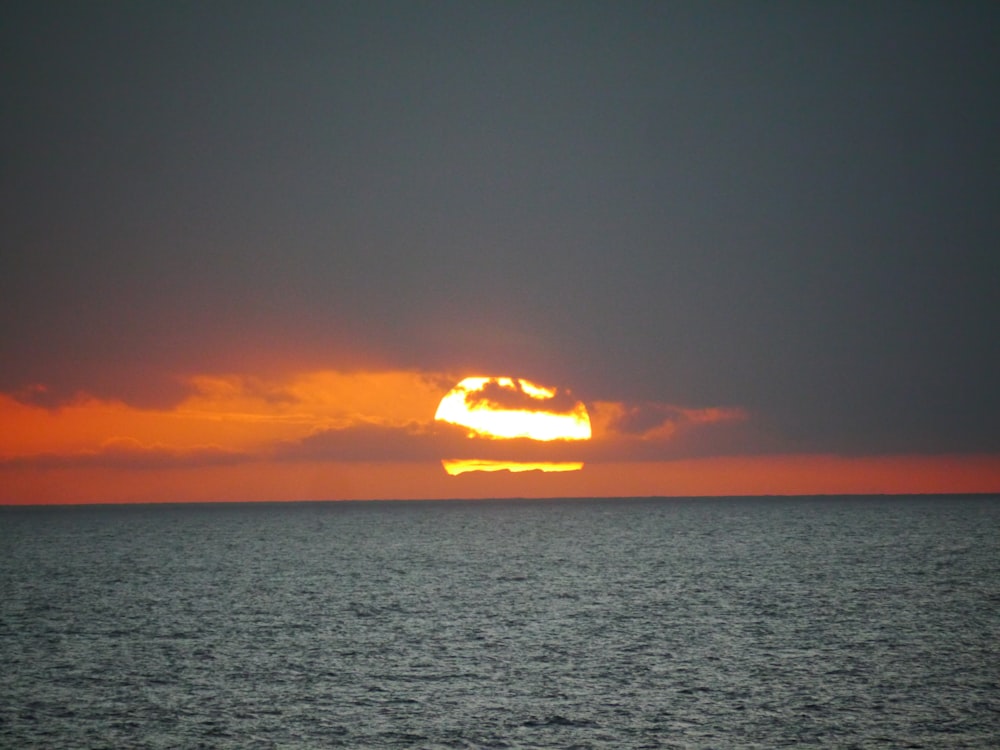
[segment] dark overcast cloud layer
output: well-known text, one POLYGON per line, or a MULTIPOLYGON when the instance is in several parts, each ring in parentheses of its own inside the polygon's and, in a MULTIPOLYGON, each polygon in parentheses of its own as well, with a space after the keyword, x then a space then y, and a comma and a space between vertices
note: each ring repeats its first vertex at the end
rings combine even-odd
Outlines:
POLYGON ((0 388, 13 391, 35 382, 146 401, 164 397, 159 373, 378 365, 521 375, 571 387, 580 398, 736 406, 801 450, 880 451, 1000 450, 998 255, 1000 251, 1000 11, 995 3, 769 3, 334 3, 123 3, 4 3, 0 25, 3 167, 0 171, 0 388))

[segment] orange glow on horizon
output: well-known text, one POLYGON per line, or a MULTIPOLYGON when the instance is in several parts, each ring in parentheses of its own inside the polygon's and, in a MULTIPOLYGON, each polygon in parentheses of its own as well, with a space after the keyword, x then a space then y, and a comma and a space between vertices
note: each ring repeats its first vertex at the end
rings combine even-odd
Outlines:
POLYGON ((128 446, 135 452, 156 451, 178 454, 207 449, 235 452, 260 452, 283 442, 300 440, 319 431, 373 423, 392 427, 427 421, 443 391, 437 376, 405 371, 340 373, 332 370, 295 374, 279 381, 236 375, 196 375, 186 380, 190 393, 173 407, 151 409, 85 395, 52 409, 24 402, 0 392, 0 460, 28 461, 39 456, 61 459, 88 458, 128 446))
POLYGON ((304 462, 282 463, 268 462, 183 468, 133 470, 103 467, 52 469, 6 467, 0 475, 0 505, 46 505, 111 503, 246 502, 363 500, 597 497, 710 497, 714 496, 924 494, 1000 493, 1000 455, 860 458, 804 455, 690 459, 676 462, 634 463, 589 463, 582 470, 553 473, 496 471, 447 476, 437 462, 365 463, 304 462))
POLYGON ((445 373, 314 371, 264 379, 249 375, 205 374, 188 379, 188 393, 173 406, 152 408, 84 395, 52 409, 0 392, 0 505, 37 504, 524 497, 620 497, 653 496, 1000 493, 1000 455, 843 456, 804 454, 717 455, 713 442, 682 442, 705 424, 721 429, 747 421, 741 409, 683 409, 668 405, 619 403, 593 401, 587 408, 562 391, 511 378, 476 378, 472 384, 480 390, 463 403, 467 411, 528 412, 532 424, 539 414, 570 425, 582 437, 504 438, 432 418, 458 378, 445 373))

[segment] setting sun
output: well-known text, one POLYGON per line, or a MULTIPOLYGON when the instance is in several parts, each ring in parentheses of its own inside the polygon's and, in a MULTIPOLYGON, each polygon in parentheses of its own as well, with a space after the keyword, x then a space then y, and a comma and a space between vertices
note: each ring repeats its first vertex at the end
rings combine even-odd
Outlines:
POLYGON ((576 471, 583 468, 583 462, 514 462, 479 459, 451 459, 442 461, 445 471, 452 476, 474 471, 491 472, 504 470, 516 473, 527 471, 559 472, 576 471))
POLYGON ((586 408, 581 402, 573 402, 566 409, 556 390, 542 387, 522 379, 509 378, 469 377, 462 381, 442 398, 434 419, 469 428, 477 436, 503 439, 523 437, 543 441, 558 440, 585 440, 591 438, 591 424, 586 408))
MULTIPOLYGON (((467 428, 469 437, 496 440, 524 438, 545 442, 561 440, 574 441, 589 440, 592 435, 590 417, 584 404, 572 398, 567 392, 539 385, 523 379, 507 377, 469 377, 464 379, 442 398, 435 415, 436 420, 467 428)), ((579 470, 584 465, 580 462, 520 462, 444 459, 443 464, 448 474, 455 475, 470 471, 495 471, 499 470, 522 471, 535 470, 556 472, 579 470)))

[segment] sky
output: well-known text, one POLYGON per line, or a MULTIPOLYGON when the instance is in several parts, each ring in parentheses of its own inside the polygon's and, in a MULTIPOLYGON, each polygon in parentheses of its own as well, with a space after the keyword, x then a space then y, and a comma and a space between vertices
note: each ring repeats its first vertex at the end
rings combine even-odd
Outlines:
POLYGON ((1000 6, 994 3, 238 2, 12 2, 0 9, 0 244, 0 503, 1000 491, 1000 6), (432 419, 441 397, 467 376, 513 376, 559 389, 587 406, 595 431, 587 443, 483 445, 475 449, 585 462, 581 471, 446 475, 439 460, 472 451, 465 434, 432 419))

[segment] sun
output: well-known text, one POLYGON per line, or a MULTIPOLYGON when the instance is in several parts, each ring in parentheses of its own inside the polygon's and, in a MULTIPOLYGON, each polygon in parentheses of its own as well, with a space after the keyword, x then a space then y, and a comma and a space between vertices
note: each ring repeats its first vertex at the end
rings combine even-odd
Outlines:
POLYGON ((454 476, 469 472, 489 472, 506 471, 516 473, 531 471, 554 472, 562 472, 577 471, 583 468, 583 462, 522 462, 476 459, 444 459, 441 464, 449 475, 454 476))
MULTIPOLYGON (((567 391, 539 385, 519 377, 480 377, 464 378, 442 398, 435 415, 435 420, 467 428, 469 437, 494 440, 526 439, 540 442, 589 440, 592 434, 590 418, 585 405, 571 397, 567 391)), ((473 471, 521 471, 536 470, 557 472, 577 470, 583 467, 582 462, 521 462, 478 459, 444 459, 444 469, 452 475, 473 471)))

